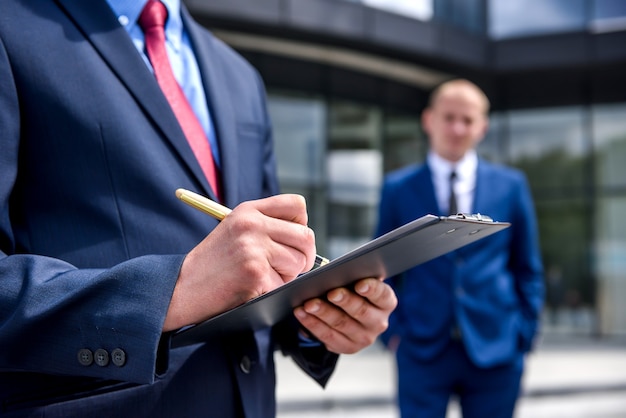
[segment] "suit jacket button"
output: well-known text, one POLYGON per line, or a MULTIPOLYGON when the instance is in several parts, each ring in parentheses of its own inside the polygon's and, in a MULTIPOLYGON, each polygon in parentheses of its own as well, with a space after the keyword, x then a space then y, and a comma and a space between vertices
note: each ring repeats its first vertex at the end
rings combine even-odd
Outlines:
POLYGON ((94 359, 92 351, 88 349, 84 348, 78 351, 77 358, 79 363, 83 366, 88 366, 92 364, 94 359))
POLYGON ((107 351, 103 349, 98 349, 94 354, 94 359, 96 364, 99 366, 103 367, 108 365, 109 361, 109 355, 107 351))
POLYGON ((112 363, 117 366, 120 367, 124 366, 126 361, 126 354, 123 349, 117 348, 111 352, 111 355, 112 363))
POLYGON ((250 373, 252 365, 250 358, 246 355, 247 356, 243 356, 240 362, 240 368, 243 373, 248 374, 250 373))

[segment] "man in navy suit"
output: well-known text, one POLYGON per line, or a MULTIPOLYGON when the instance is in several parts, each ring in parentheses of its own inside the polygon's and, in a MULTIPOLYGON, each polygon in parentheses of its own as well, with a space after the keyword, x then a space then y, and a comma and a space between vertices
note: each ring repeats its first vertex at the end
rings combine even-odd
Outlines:
POLYGON ((458 396, 464 417, 512 417, 520 386, 524 356, 531 348, 536 331, 543 298, 542 264, 540 259, 536 219, 529 189, 522 173, 478 158, 475 148, 483 138, 488 127, 489 102, 484 93, 474 84, 466 80, 452 80, 441 85, 432 93, 429 104, 422 116, 423 128, 429 139, 430 150, 424 165, 405 167, 386 176, 380 200, 378 236, 426 214, 480 213, 511 224, 511 228, 389 279, 398 296, 398 306, 392 315, 388 329, 382 336, 383 343, 396 351, 399 407, 403 418, 445 417, 450 396, 458 396))
POLYGON ((334 369, 338 353, 352 353, 372 343, 383 330, 397 299, 389 286, 376 279, 362 279, 354 289, 338 288, 295 309, 293 317, 271 329, 228 335, 184 348, 170 349, 172 332, 214 316, 278 286, 312 267, 315 255, 314 233, 307 227, 306 204, 300 196, 279 195, 271 134, 262 81, 248 63, 192 20, 178 0, 165 0, 169 17, 165 28, 172 67, 212 146, 221 181, 221 202, 236 209, 221 223, 178 201, 174 190, 184 187, 217 198, 155 78, 137 21, 145 1, 3 0, 0 6, 0 416, 61 417, 271 417, 275 415, 273 350, 280 349, 323 386, 334 369))

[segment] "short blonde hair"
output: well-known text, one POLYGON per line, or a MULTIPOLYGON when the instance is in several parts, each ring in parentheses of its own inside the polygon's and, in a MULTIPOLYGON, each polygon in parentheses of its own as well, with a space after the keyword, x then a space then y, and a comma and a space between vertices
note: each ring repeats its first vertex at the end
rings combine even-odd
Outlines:
POLYGON ((489 112, 490 108, 490 102, 484 91, 477 86, 477 85, 466 79, 458 78, 460 79, 455 79, 444 82, 434 89, 431 93, 429 99, 428 105, 431 109, 441 96, 454 89, 465 89, 476 95, 480 102, 482 102, 484 113, 486 116, 489 112))

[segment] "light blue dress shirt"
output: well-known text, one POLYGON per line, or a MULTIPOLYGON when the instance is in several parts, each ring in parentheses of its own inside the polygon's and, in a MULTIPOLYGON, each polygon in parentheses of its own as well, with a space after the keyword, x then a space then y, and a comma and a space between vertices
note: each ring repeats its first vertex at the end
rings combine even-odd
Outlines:
MULTIPOLYGON (((215 131, 208 106, 198 65, 188 36, 183 24, 180 11, 180 0, 161 0, 168 10, 168 18, 165 26, 166 38, 166 49, 176 79, 183 90, 203 128, 211 145, 215 161, 218 167, 220 166, 219 149, 217 143, 215 131)), ((145 41, 144 34, 137 21, 147 0, 106 0, 117 17, 119 22, 129 34, 134 44, 148 66, 152 70, 150 62, 145 52, 145 41)))
MULTIPOLYGON (((207 134, 213 151, 215 161, 219 168, 219 155, 215 133, 202 84, 201 76, 190 41, 184 28, 180 13, 180 0, 160 0, 168 8, 168 19, 165 26, 166 38, 166 48, 175 77, 181 86, 207 134)), ((148 67, 153 70, 145 51, 144 41, 144 34, 137 21, 147 0, 106 0, 118 18, 119 23, 125 28, 148 67)), ((269 348, 270 341, 268 332, 263 331, 255 333, 257 344, 262 353, 269 348)), ((322 343, 298 333, 302 347, 319 347, 322 343)))

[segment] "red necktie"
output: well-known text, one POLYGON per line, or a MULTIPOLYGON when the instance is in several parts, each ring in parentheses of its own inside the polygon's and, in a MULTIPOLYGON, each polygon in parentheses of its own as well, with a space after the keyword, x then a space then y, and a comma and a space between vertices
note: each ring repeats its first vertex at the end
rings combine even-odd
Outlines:
POLYGON ((190 146, 204 173, 217 197, 221 200, 221 190, 217 170, 208 139, 184 93, 174 76, 165 47, 165 33, 164 26, 167 19, 167 8, 158 0, 149 0, 142 11, 138 21, 145 34, 145 44, 148 56, 153 67, 154 73, 158 83, 171 106, 188 141, 190 146))

